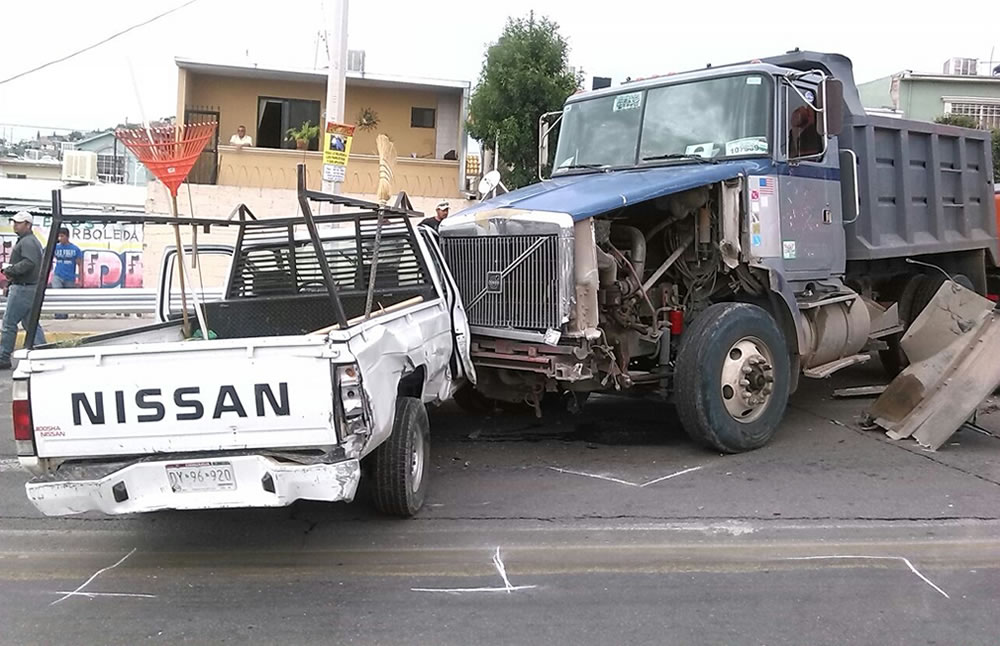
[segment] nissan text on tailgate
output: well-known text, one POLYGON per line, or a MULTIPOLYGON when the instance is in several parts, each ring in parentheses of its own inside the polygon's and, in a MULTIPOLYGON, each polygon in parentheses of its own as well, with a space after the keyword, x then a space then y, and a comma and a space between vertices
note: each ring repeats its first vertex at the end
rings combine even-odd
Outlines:
MULTIPOLYGON (((362 461, 369 463, 376 506, 385 513, 408 516, 418 512, 426 493, 429 468, 429 429, 425 405, 444 401, 473 374, 468 352, 468 329, 459 295, 438 250, 435 233, 412 225, 409 211, 360 203, 299 188, 303 217, 232 221, 193 220, 201 227, 236 227, 236 249, 205 246, 194 255, 233 254, 220 300, 185 299, 189 312, 200 306, 198 329, 192 334, 171 287, 181 258, 173 248, 165 254, 161 269, 158 324, 86 338, 73 347, 50 345, 19 351, 13 384, 14 431, 21 464, 35 475, 26 485, 28 497, 47 516, 94 511, 115 514, 160 510, 285 506, 297 500, 352 501, 359 483, 362 461), (352 207, 337 215, 312 217, 309 201, 339 201, 352 207)), ((54 207, 53 227, 83 220, 54 207)), ((141 216, 148 227, 171 219, 141 216)), ((84 216, 90 220, 123 216, 84 216)))

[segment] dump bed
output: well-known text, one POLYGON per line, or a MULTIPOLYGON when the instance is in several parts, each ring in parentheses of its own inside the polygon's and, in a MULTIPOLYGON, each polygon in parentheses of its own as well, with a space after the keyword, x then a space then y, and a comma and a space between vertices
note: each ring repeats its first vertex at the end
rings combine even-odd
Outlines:
POLYGON ((855 223, 846 225, 848 260, 863 260, 984 249, 997 261, 997 225, 993 195, 992 151, 989 132, 930 123, 864 115, 847 115, 840 139, 840 148, 853 150, 857 155, 861 214, 855 223))

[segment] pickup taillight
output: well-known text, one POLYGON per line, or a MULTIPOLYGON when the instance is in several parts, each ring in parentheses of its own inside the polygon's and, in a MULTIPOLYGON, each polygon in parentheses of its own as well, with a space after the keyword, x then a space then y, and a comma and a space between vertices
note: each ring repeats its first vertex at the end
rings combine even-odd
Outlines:
POLYGON ((35 454, 33 426, 32 422, 29 398, 29 387, 27 379, 13 379, 12 397, 13 431, 18 456, 30 456, 35 454))

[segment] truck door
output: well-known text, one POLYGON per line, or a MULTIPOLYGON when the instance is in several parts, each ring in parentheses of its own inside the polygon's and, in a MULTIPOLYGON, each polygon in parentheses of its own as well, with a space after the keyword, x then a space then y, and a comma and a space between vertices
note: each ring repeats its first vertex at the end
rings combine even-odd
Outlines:
MULTIPOLYGON (((197 293, 200 303, 224 300, 234 248, 227 245, 198 245, 198 267, 191 267, 193 253, 191 247, 185 246, 184 257, 188 265, 189 273, 196 285, 185 285, 189 313, 194 316, 193 294, 197 293)), ((178 256, 176 247, 169 246, 165 248, 159 275, 156 313, 158 322, 164 322, 176 319, 181 313, 182 302, 177 263, 178 256)))
POLYGON ((451 360, 452 374, 466 379, 474 385, 476 382, 476 375, 470 352, 470 333, 468 319, 457 286, 443 257, 438 244, 438 234, 428 227, 416 226, 424 242, 436 273, 450 314, 453 339, 453 351, 451 360))
POLYGON ((778 122, 784 161, 777 164, 777 200, 780 211, 781 244, 780 249, 783 268, 789 280, 806 280, 841 274, 845 268, 845 239, 843 231, 838 143, 836 137, 826 139, 817 123, 822 118, 814 108, 819 84, 803 79, 780 84, 783 109, 778 122))

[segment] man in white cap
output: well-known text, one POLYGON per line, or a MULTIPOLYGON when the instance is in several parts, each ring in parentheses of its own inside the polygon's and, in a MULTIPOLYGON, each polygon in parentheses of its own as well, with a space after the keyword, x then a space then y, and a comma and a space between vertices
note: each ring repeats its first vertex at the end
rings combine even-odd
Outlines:
POLYGON ((448 200, 441 200, 436 207, 436 215, 432 217, 428 217, 419 223, 422 225, 428 226, 437 231, 441 222, 448 216, 450 206, 448 200))
MULTIPOLYGON (((32 232, 33 218, 29 212, 21 211, 10 218, 14 231, 19 237, 13 248, 8 262, 3 264, 0 269, 8 280, 8 291, 0 338, 0 369, 9 369, 11 365, 11 355, 15 346, 18 324, 25 328, 40 277, 43 251, 40 242, 32 232)), ((38 324, 34 339, 35 345, 45 344, 43 328, 38 324)))

